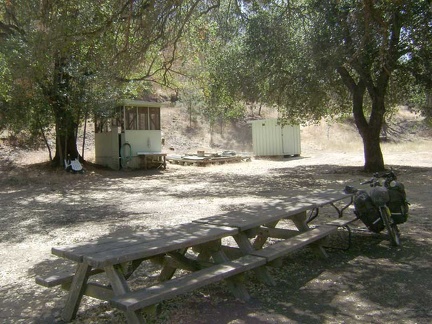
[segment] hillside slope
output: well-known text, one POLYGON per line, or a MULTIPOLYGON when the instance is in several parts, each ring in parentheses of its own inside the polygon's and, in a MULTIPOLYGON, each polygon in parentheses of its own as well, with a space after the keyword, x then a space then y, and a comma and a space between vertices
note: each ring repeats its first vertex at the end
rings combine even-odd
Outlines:
MULTIPOLYGON (((228 123, 211 126, 203 117, 197 116, 190 119, 186 108, 166 105, 161 110, 161 121, 162 135, 165 141, 163 151, 170 154, 179 155, 190 153, 196 153, 199 149, 208 152, 219 152, 228 150, 239 152, 252 152, 252 134, 251 125, 247 121, 265 118, 277 118, 277 112, 273 110, 263 109, 261 116, 250 113, 246 119, 235 123, 228 123)), ((343 123, 322 121, 321 123, 301 127, 301 139, 302 155, 317 152, 358 152, 361 156, 363 148, 361 139, 354 124, 348 120, 343 123)), ((387 134, 387 141, 383 142, 383 150, 397 150, 410 151, 429 147, 432 137, 432 129, 426 125, 423 118, 405 108, 401 108, 398 113, 394 115, 388 125, 387 134)), ((48 160, 48 150, 43 146, 37 151, 10 143, 6 138, 1 138, 0 143, 0 170, 11 167, 15 164, 23 165, 43 162, 48 160)), ((89 121, 86 135, 84 156, 87 161, 94 162, 94 141, 93 124, 89 121)), ((82 130, 79 134, 78 146, 81 153, 83 135, 82 130)))
MULTIPOLYGON (((228 150, 247 152, 252 152, 252 133, 251 126, 247 121, 264 118, 277 118, 277 112, 270 110, 264 110, 261 116, 251 114, 244 121, 233 123, 225 123, 222 127, 218 124, 212 128, 203 118, 196 118, 195 121, 190 122, 186 109, 179 107, 163 107, 162 112, 162 127, 166 145, 163 150, 180 154, 202 150, 209 152, 228 150)), ((354 124, 350 119, 344 122, 328 122, 324 121, 320 123, 301 127, 301 137, 302 151, 306 152, 319 150, 342 151, 362 150, 362 140, 354 124)), ((425 124, 424 118, 406 108, 400 108, 399 112, 394 115, 388 123, 386 138, 383 142, 383 146, 408 145, 419 144, 432 138, 432 129, 425 124)))

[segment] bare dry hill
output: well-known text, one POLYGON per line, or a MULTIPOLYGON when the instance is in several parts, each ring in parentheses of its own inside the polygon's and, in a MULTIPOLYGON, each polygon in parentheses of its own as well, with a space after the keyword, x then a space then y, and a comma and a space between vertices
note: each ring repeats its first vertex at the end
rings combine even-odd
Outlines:
MULTIPOLYGON (((166 141, 165 150, 181 154, 198 150, 214 151, 229 150, 252 152, 252 135, 251 126, 247 121, 264 118, 276 118, 278 113, 273 110, 264 109, 261 115, 251 114, 244 120, 211 127, 204 118, 196 118, 191 122, 185 107, 164 107, 162 111, 162 123, 163 135, 166 141)), ((344 151, 362 149, 362 141, 352 120, 348 119, 342 122, 328 121, 301 127, 302 150, 306 152, 320 150, 344 151)), ((410 145, 414 143, 419 143, 432 137, 432 129, 426 125, 423 117, 402 106, 398 112, 389 119, 386 135, 383 141, 383 146, 410 145)))
MULTIPOLYGON (((265 118, 277 118, 276 110, 263 109, 261 115, 252 112, 243 120, 235 122, 228 122, 211 126, 205 118, 201 116, 190 117, 186 108, 181 106, 164 105, 161 110, 162 135, 165 141, 164 151, 170 154, 180 155, 188 153, 196 153, 199 149, 208 152, 218 152, 228 150, 240 152, 252 152, 252 134, 251 125, 247 121, 265 118)), ((348 119, 343 122, 328 121, 301 127, 301 136, 302 154, 308 154, 312 152, 329 151, 338 152, 355 151, 362 152, 362 141, 352 120, 348 119)), ((414 146, 428 147, 429 141, 432 137, 432 129, 426 125, 424 118, 406 108, 402 107, 391 119, 388 123, 386 139, 383 143, 383 150, 394 150, 409 151, 414 146)), ((37 150, 21 145, 16 140, 12 142, 4 136, 0 140, 0 160, 2 169, 11 167, 15 164, 31 164, 43 162, 48 160, 48 153, 46 147, 42 146, 37 150)), ((94 143, 93 124, 89 121, 85 141, 84 157, 87 161, 94 162, 94 143)), ((78 145, 80 153, 82 149, 83 132, 81 131, 79 135, 78 145)))

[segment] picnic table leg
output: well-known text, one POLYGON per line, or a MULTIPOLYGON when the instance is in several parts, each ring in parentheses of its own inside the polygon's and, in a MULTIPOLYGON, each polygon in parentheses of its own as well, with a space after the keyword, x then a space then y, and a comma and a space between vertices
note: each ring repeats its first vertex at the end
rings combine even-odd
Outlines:
MULTIPOLYGON (((104 269, 112 287, 115 296, 121 295, 131 291, 121 271, 114 266, 108 266, 104 269)), ((129 324, 146 323, 143 317, 139 311, 133 312, 135 311, 129 311, 125 313, 126 317, 129 324)))
MULTIPOLYGON (((263 233, 259 233, 256 237, 253 243, 253 248, 256 250, 261 249, 267 240, 269 236, 263 233)), ((280 221, 276 221, 271 223, 265 224, 266 227, 271 228, 275 228, 279 222, 280 221)))
POLYGON ((307 218, 306 211, 303 211, 291 217, 291 219, 294 223, 297 228, 300 232, 304 232, 309 230, 309 226, 307 224, 307 218))
MULTIPOLYGON (((242 281, 237 279, 243 274, 239 274, 241 275, 237 275, 230 278, 226 278, 226 282, 229 288, 235 297, 241 300, 246 301, 250 299, 250 296, 245 286, 242 281)), ((212 252, 211 254, 213 259, 216 263, 223 263, 229 261, 229 259, 221 249, 212 252)))
MULTIPOLYGON (((170 280, 173 276, 177 268, 170 265, 167 265, 165 264, 162 269, 159 276, 159 281, 163 282, 164 281, 170 280)), ((187 249, 188 248, 186 248, 179 250, 180 254, 184 255, 186 253, 187 249)))
POLYGON ((75 318, 81 301, 86 288, 88 278, 90 274, 91 268, 87 263, 79 263, 75 274, 72 281, 66 304, 61 316, 64 321, 69 322, 75 318))
MULTIPOLYGON (((193 247, 194 252, 198 253, 200 261, 207 261, 210 255, 217 264, 226 262, 230 260, 222 249, 222 244, 221 239, 209 242, 193 247)), ((250 296, 246 289, 245 285, 243 284, 242 280, 238 280, 240 276, 244 274, 240 274, 234 276, 230 278, 225 279, 228 287, 235 297, 241 300, 246 301, 250 299, 250 296)))
POLYGON ((126 280, 131 276, 134 272, 141 264, 144 260, 145 259, 140 259, 132 261, 123 263, 118 266, 120 266, 126 280))
MULTIPOLYGON (((248 254, 251 252, 255 251, 246 234, 242 232, 240 232, 234 236, 234 238, 238 245, 240 249, 244 254, 248 254)), ((254 270, 254 271, 259 279, 263 282, 269 285, 273 286, 277 285, 265 266, 262 266, 255 269, 254 270)))
POLYGON ((330 203, 331 206, 336 209, 337 213, 338 213, 338 217, 341 218, 343 217, 343 213, 349 206, 353 204, 354 196, 351 196, 350 199, 351 200, 342 207, 343 208, 338 208, 334 203, 330 203))
MULTIPOLYGON (((307 224, 307 218, 306 211, 305 211, 291 217, 292 220, 299 231, 302 232, 308 231, 310 229, 308 225, 307 224)), ((328 255, 325 250, 319 242, 311 244, 311 248, 320 256, 321 256, 327 259, 328 255)))

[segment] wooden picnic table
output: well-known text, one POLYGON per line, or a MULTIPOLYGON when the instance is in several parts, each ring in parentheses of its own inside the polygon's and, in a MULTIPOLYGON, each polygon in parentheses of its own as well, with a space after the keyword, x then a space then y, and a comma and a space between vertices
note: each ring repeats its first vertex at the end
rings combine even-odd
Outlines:
MULTIPOLYGON (((131 291, 127 281, 128 276, 145 260, 155 258, 163 258, 169 255, 181 266, 182 261, 186 269, 194 266, 193 262, 188 260, 184 255, 189 247, 200 246, 204 254, 208 253, 217 262, 222 262, 227 260, 220 248, 220 239, 238 232, 235 228, 194 223, 183 224, 169 228, 157 229, 122 237, 116 237, 108 238, 97 241, 79 243, 74 245, 52 248, 52 254, 77 262, 78 266, 70 284, 68 298, 61 317, 66 321, 70 321, 75 317, 83 295, 88 294, 103 300, 123 295, 131 291), (95 284, 89 285, 88 280, 90 276, 97 273, 105 273, 111 285, 103 287, 95 284)), ((138 312, 126 310, 126 316, 129 323, 144 322, 138 312)), ((176 268, 171 264, 164 266, 161 272, 165 280, 170 279, 176 268)), ((240 298, 244 297, 241 283, 233 288, 233 293, 240 298)), ((195 268, 200 269, 201 265, 197 263, 195 268)), ((39 284, 44 284, 43 279, 39 279, 39 284)))
MULTIPOLYGON (((301 193, 289 197, 283 200, 277 200, 270 204, 264 205, 249 205, 241 210, 199 219, 193 222, 206 224, 238 228, 239 232, 233 236, 239 248, 241 255, 252 255, 266 257, 267 262, 271 262, 301 247, 311 244, 314 250, 323 257, 328 257, 321 244, 314 243, 334 232, 338 226, 345 225, 340 221, 311 230, 308 224, 307 212, 315 210, 327 205, 333 206, 337 212, 340 219, 343 215, 343 211, 352 203, 352 195, 330 190, 326 191, 311 191, 307 194, 301 193), (283 219, 292 221, 296 229, 294 230, 277 227, 283 219), (278 243, 264 249, 263 248, 269 238, 282 239, 278 243), (334 203, 347 200, 342 208, 337 207, 334 203)), ((265 268, 256 269, 258 277, 265 283, 275 284, 265 268)), ((352 218, 345 222, 350 224, 352 218)))
MULTIPOLYGON (((235 297, 246 301, 250 298, 242 279, 238 279, 245 271, 254 270, 260 280, 270 285, 276 284, 265 266, 295 250, 311 244, 325 257, 325 253, 319 243, 321 239, 336 231, 337 227, 331 225, 310 229, 307 224, 306 211, 352 197, 341 193, 328 191, 312 193, 307 198, 299 195, 267 205, 248 206, 242 210, 204 218, 185 224, 142 232, 120 237, 109 237, 94 241, 80 243, 68 246, 52 248, 52 254, 76 262, 77 268, 75 273, 65 275, 55 274, 46 278, 37 277, 36 282, 47 287, 59 285, 70 291, 61 317, 67 322, 75 318, 83 295, 110 301, 111 305, 125 312, 128 323, 144 323, 140 310, 164 300, 225 279, 228 287, 235 297), (133 291, 129 285, 128 278, 146 260, 152 260, 162 265, 159 277, 161 284, 133 291), (278 223, 284 219, 290 219, 295 223, 296 231, 277 227, 278 223), (89 280, 94 274, 104 274, 110 284, 105 286, 89 280), (233 237, 238 247, 230 247, 222 244, 222 238, 233 237), (191 271, 183 276, 173 277, 178 268, 191 271), (266 242, 269 237, 281 239, 278 243, 267 246, 266 242)), ((341 212, 336 208, 340 216, 341 212)))
POLYGON ((308 229, 306 223, 305 212, 328 205, 333 206, 338 213, 338 217, 342 217, 342 213, 352 202, 352 195, 334 190, 316 190, 300 193, 292 194, 282 199, 275 200, 271 203, 264 204, 258 203, 242 207, 240 211, 229 212, 199 219, 193 222, 204 223, 223 226, 231 226, 239 228, 243 232, 261 225, 284 219, 292 219, 299 230, 303 231, 308 229), (348 201, 343 208, 338 208, 334 203, 348 199, 348 201))
POLYGON ((137 152, 137 156, 143 159, 144 169, 148 170, 147 169, 152 166, 156 166, 158 169, 161 168, 166 169, 166 158, 167 154, 166 153, 156 152, 137 152))

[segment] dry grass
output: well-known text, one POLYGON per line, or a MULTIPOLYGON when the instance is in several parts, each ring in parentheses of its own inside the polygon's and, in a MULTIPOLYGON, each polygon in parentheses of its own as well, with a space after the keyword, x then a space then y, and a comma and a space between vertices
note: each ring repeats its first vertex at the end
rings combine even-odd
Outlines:
POLYGON ((423 152, 430 151, 431 149, 431 140, 429 139, 418 139, 420 140, 412 141, 407 141, 399 143, 383 143, 382 145, 382 149, 384 153, 389 152, 423 152))
MULTIPOLYGON (((245 123, 241 123, 230 125, 225 125, 221 132, 220 126, 214 126, 211 131, 207 122, 199 118, 195 118, 191 125, 186 109, 181 107, 164 107, 162 111, 162 132, 167 144, 163 150, 171 154, 182 154, 203 150, 207 152, 229 150, 252 152, 251 126, 245 123)), ((362 140, 355 126, 348 121, 344 122, 329 122, 323 121, 319 123, 301 127, 301 136, 302 153, 311 154, 315 152, 362 153, 363 149, 362 140)), ((426 127, 421 116, 404 108, 400 108, 399 112, 393 116, 389 124, 389 140, 382 143, 383 154, 398 152, 425 152, 430 150, 432 130, 426 127)), ((13 163, 20 165, 32 165, 49 161, 48 151, 44 149, 33 151, 15 149, 0 143, 3 153, 0 158, 5 157, 13 163)), ((85 159, 89 162, 94 163, 94 141, 93 124, 89 122, 86 136, 85 159)), ((265 108, 262 112, 262 118, 276 118, 276 112, 265 108)), ((78 147, 81 153, 83 133, 79 132, 78 147)))
POLYGON ((302 146, 305 150, 331 151, 336 152, 351 152, 363 149, 361 138, 356 129, 351 124, 345 123, 328 123, 323 121, 316 125, 307 126, 302 128, 301 136, 302 146))
MULTIPOLYGON (((298 190, 313 189, 341 189, 347 184, 357 185, 366 175, 359 171, 362 164, 361 144, 356 144, 356 134, 348 125, 324 124, 304 128, 302 132, 303 150, 315 153, 295 159, 275 160, 262 160, 204 168, 170 165, 165 172, 140 170, 120 172, 94 168, 81 175, 46 168, 45 164, 19 167, 47 161, 47 151, 23 151, 4 146, 0 152, 0 206, 0 257, 3 262, 0 271, 1 323, 59 323, 66 296, 60 289, 45 289, 34 284, 35 275, 48 274, 54 267, 67 270, 70 265, 57 258, 50 258, 50 247, 144 230, 188 222, 200 218, 256 205, 274 206, 274 202, 298 190), (359 153, 348 151, 360 146, 359 153)), ((254 299, 249 303, 242 303, 234 299, 222 285, 213 285, 162 304, 162 315, 152 323, 334 323, 396 323, 430 323, 430 309, 430 283, 432 224, 427 216, 432 207, 430 197, 432 176, 430 151, 401 151, 404 146, 424 150, 430 139, 411 142, 409 133, 404 133, 397 140, 384 144, 385 150, 398 150, 387 157, 396 168, 407 189, 411 205, 410 221, 402 226, 403 249, 392 249, 383 235, 368 234, 361 228, 354 232, 353 246, 350 251, 332 251, 329 260, 316 259, 307 249, 284 260, 283 267, 271 269, 277 283, 277 287, 268 287, 258 282, 253 274, 247 276, 247 287, 254 299)), ((85 298, 75 323, 124 323, 124 315, 109 308, 108 304, 85 298)), ((209 138, 203 127, 195 133, 180 126, 188 119, 178 121, 171 115, 172 127, 166 127, 181 149, 207 147, 209 138)), ((139 274, 142 279, 153 280, 154 268, 142 267, 139 274)), ((230 144, 228 135, 223 140, 213 137, 217 145, 230 144)), ((330 208, 321 210, 320 218, 335 211, 330 208)), ((89 140, 86 159, 91 159, 92 149, 89 140)), ((237 139, 232 131, 231 143, 237 139)))

